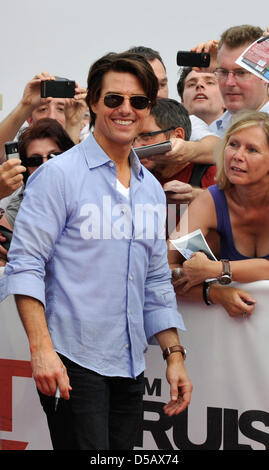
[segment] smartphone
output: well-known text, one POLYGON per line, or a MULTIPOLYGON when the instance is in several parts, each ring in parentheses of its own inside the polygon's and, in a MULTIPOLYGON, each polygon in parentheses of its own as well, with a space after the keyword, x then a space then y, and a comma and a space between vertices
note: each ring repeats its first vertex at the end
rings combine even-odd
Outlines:
POLYGON ((177 65, 180 66, 186 66, 203 68, 204 67, 209 67, 210 61, 210 54, 204 52, 200 53, 184 51, 178 51, 177 56, 177 65))
POLYGON ((246 303, 248 305, 252 305, 255 303, 253 301, 249 301, 244 298, 241 299, 245 302, 243 303, 246 303))
POLYGON ((5 151, 7 159, 8 160, 12 158, 20 158, 18 148, 18 142, 16 141, 10 141, 5 143, 5 151))
POLYGON ((139 147, 134 149, 139 159, 151 157, 151 160, 153 156, 165 153, 171 150, 172 146, 171 142, 169 141, 165 141, 160 143, 139 147))
POLYGON ((58 77, 54 80, 50 80, 42 81, 40 85, 41 91, 41 97, 44 98, 48 97, 59 98, 73 98, 75 93, 75 81, 64 78, 58 77))
POLYGON ((1 225, 0 226, 0 232, 2 235, 2 236, 6 238, 6 240, 5 242, 1 242, 1 245, 7 250, 9 250, 10 245, 13 233, 12 231, 5 227, 1 225))

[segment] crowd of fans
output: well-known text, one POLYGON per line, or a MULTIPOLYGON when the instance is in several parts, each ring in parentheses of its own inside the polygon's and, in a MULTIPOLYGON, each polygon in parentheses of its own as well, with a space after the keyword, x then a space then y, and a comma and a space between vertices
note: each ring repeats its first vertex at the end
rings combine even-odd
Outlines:
MULTIPOLYGON (((262 36, 268 34, 259 27, 243 25, 229 28, 222 34, 220 39, 201 43, 192 50, 210 52, 210 63, 209 68, 181 67, 177 86, 179 101, 169 98, 168 80, 164 61, 156 50, 143 46, 131 47, 128 51, 143 55, 150 64, 158 80, 159 89, 157 104, 153 106, 142 131, 134 141, 134 148, 170 140, 171 150, 163 154, 141 160, 142 164, 159 180, 166 194, 168 211, 176 208, 175 224, 168 227, 167 236, 176 237, 171 232, 180 221, 180 204, 190 205, 187 212, 189 232, 199 227, 210 242, 217 257, 229 260, 233 280, 244 282, 260 279, 269 279, 268 264, 268 204, 269 118, 268 83, 242 68, 234 62, 248 46, 262 36), (220 225, 224 207, 227 218, 220 225), (258 225, 262 219, 265 223, 262 232, 258 225), (255 192, 260 185, 263 189, 258 196, 255 192), (241 116, 241 112, 250 112, 248 116, 241 116), (218 248, 226 242, 226 249, 218 248), (229 226, 229 236, 225 232, 229 226), (255 157, 256 167, 252 161, 255 157)), ((87 90, 76 84, 74 98, 40 98, 40 82, 56 79, 46 71, 34 76, 25 87, 22 99, 15 108, 0 124, 0 204, 1 208, 0 245, 0 264, 5 265, 8 258, 7 238, 12 232, 27 180, 37 167, 85 139, 90 131, 90 113, 86 101, 87 90), (18 140, 19 158, 6 159, 5 142, 18 140)), ((252 313, 256 300, 238 289, 223 287, 216 283, 205 287, 208 278, 218 278, 222 271, 221 261, 213 263, 203 253, 197 253, 186 262, 174 250, 170 250, 170 263, 176 277, 174 286, 179 296, 191 295, 210 303, 221 303, 230 314, 252 313)))

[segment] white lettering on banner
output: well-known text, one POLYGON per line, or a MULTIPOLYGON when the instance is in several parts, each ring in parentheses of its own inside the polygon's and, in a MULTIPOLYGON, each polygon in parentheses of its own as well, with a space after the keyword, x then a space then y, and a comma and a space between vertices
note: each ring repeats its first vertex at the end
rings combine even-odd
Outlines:
MULTIPOLYGON (((253 450, 269 450, 269 422, 268 403, 269 375, 268 371, 269 333, 268 298, 269 280, 239 286, 253 295, 257 302, 253 315, 247 318, 231 318, 221 307, 204 305, 180 300, 179 304, 187 330, 180 333, 180 338, 187 350, 186 368, 194 386, 191 404, 186 411, 176 417, 169 417, 163 413, 163 406, 169 399, 169 387, 166 380, 164 360, 160 365, 161 352, 159 346, 150 346, 146 356, 147 364, 144 403, 144 418, 142 428, 137 439, 136 448, 145 450, 168 449, 192 450, 196 449, 253 450)), ((0 436, 3 448, 34 450, 51 449, 51 445, 45 415, 42 410, 31 373, 28 340, 21 324, 12 295, 0 304, 0 381, 2 385, 0 408, 0 436)))
POLYGON ((80 216, 85 217, 80 227, 80 232, 81 236, 84 240, 95 239, 131 239, 134 231, 134 238, 137 239, 166 239, 165 225, 167 208, 165 204, 158 204, 154 205, 148 204, 135 204, 133 217, 131 205, 127 204, 118 204, 112 205, 110 196, 104 196, 102 207, 91 203, 86 203, 81 206, 80 211, 80 216))

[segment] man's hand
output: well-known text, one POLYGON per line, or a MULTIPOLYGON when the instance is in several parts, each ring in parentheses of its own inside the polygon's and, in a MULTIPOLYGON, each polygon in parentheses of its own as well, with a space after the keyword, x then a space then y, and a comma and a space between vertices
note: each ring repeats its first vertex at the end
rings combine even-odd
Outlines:
POLYGON ((250 316, 254 311, 256 301, 250 294, 243 290, 236 287, 221 286, 217 284, 212 284, 210 288, 210 300, 215 304, 219 304, 223 306, 223 307, 229 315, 229 316, 234 317, 250 316))
POLYGON ((193 200, 200 192, 205 191, 201 188, 195 188, 189 184, 177 180, 173 180, 168 182, 163 185, 163 190, 165 191, 167 198, 167 204, 190 204, 193 200))
POLYGON ((66 123, 65 128, 69 135, 75 143, 79 143, 80 132, 83 126, 83 121, 85 113, 89 110, 85 100, 87 92, 85 88, 80 88, 76 82, 75 94, 73 99, 66 99, 65 110, 66 123))
POLYGON ((210 260, 203 252, 197 252, 192 254, 191 258, 183 263, 183 266, 180 272, 180 277, 174 284, 175 289, 180 286, 183 294, 188 291, 192 287, 200 284, 206 279, 213 278, 217 278, 221 273, 222 269, 221 262, 215 261, 210 260))
POLYGON ((208 42, 204 42, 192 48, 191 51, 199 53, 205 52, 210 54, 210 64, 208 68, 194 68, 197 70, 203 72, 214 72, 214 71, 218 66, 217 58, 218 46, 219 41, 217 40, 209 40, 208 42))
POLYGON ((66 369, 64 365, 55 351, 52 349, 47 351, 42 351, 40 350, 32 354, 31 365, 32 363, 33 376, 35 380, 36 385, 40 392, 46 395, 50 396, 54 396, 56 392, 57 384, 60 389, 61 397, 67 400, 70 398, 69 391, 72 389, 69 382, 69 378, 67 374, 66 369))
POLYGON ((183 411, 190 404, 191 396, 192 391, 193 387, 184 367, 183 358, 181 352, 175 352, 170 355, 167 359, 167 367, 166 376, 167 380, 170 385, 170 396, 171 400, 163 407, 164 411, 168 416, 177 415, 183 411))
MULTIPOLYGON (((188 162, 190 157, 192 157, 191 146, 191 142, 180 138, 172 138, 170 139, 172 146, 171 150, 163 154, 158 155, 158 159, 157 160, 158 164, 172 165, 185 163, 188 162)), ((155 155, 152 159, 156 159, 155 155)), ((152 157, 148 157, 149 161, 152 157)))
POLYGON ((35 75, 32 80, 28 82, 24 90, 23 96, 21 102, 21 104, 29 109, 29 114, 37 107, 46 102, 46 98, 41 98, 40 85, 42 81, 51 80, 55 80, 55 77, 49 74, 48 72, 44 71, 39 74, 35 75))
POLYGON ((6 239, 0 232, 0 266, 5 266, 8 260, 7 257, 7 253, 8 253, 6 249, 1 245, 1 243, 6 241, 6 239))
POLYGON ((0 167, 0 199, 8 196, 14 192, 17 189, 22 186, 23 182, 23 177, 22 173, 26 172, 26 168, 20 164, 21 160, 17 158, 13 158, 3 163, 0 167))
POLYGON ((54 349, 48 328, 43 304, 38 300, 29 296, 19 295, 15 295, 15 299, 19 314, 28 337, 29 341, 31 356, 31 361, 33 374, 37 387, 41 393, 51 396, 55 395, 58 384, 60 389, 61 397, 65 399, 69 399, 69 392, 71 389, 66 369, 59 356, 54 349))
MULTIPOLYGON (((165 413, 169 416, 176 415, 182 412, 190 403, 192 390, 193 387, 185 369, 183 357, 181 352, 174 352, 166 358, 167 363, 166 376, 167 380, 170 385, 170 400, 163 408, 165 413)), ((168 347, 180 344, 176 328, 169 328, 169 329, 161 331, 155 335, 163 351, 168 347)))

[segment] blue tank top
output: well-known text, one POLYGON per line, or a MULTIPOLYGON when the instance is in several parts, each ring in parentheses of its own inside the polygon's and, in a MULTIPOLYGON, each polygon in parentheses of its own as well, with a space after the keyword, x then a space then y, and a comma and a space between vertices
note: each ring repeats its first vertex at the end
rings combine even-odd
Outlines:
MULTIPOLYGON (((250 258, 241 254, 236 248, 234 244, 232 229, 226 197, 223 191, 218 188, 216 184, 208 188, 213 198, 215 204, 217 219, 217 230, 220 235, 220 253, 221 259, 228 259, 232 261, 239 260, 250 259, 250 258)), ((268 255, 261 258, 269 259, 269 255, 268 255)))

